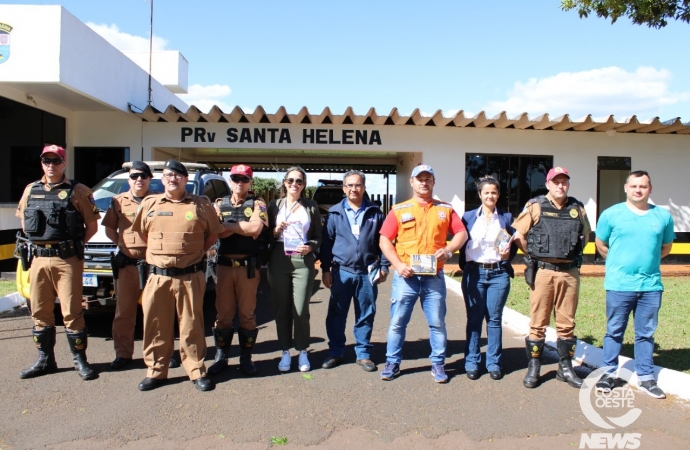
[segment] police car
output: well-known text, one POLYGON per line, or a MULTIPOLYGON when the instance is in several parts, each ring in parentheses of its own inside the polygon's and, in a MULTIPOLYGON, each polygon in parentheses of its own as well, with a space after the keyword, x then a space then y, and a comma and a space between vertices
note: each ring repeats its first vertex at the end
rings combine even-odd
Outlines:
MULTIPOLYGON (((114 196, 129 190, 128 173, 131 163, 126 161, 121 169, 113 173, 93 187, 93 197, 101 215, 97 232, 85 245, 83 282, 84 290, 83 294, 85 307, 89 309, 105 306, 114 306, 115 302, 112 270, 110 260, 111 252, 117 253, 117 246, 105 235, 105 229, 100 223, 114 196)), ((190 174, 185 190, 196 195, 205 195, 213 202, 217 198, 230 195, 231 191, 226 180, 222 176, 220 171, 213 170, 206 164, 182 162, 190 174)), ((161 181, 164 161, 147 162, 154 175, 150 185, 150 191, 154 193, 162 193, 164 189, 161 181)), ((19 261, 17 269, 17 290, 25 299, 30 298, 28 272, 24 272, 19 261)), ((209 250, 209 262, 207 272, 207 289, 215 289, 215 247, 209 250)))

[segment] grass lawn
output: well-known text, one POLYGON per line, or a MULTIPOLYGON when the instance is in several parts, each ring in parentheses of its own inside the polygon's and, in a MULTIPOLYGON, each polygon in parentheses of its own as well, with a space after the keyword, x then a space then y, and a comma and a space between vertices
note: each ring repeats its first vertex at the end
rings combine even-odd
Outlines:
POLYGON ((14 280, 0 280, 0 297, 3 297, 9 294, 17 291, 16 285, 16 281, 14 280))
MULTIPOLYGON (((655 336, 655 344, 654 363, 659 366, 690 373, 690 277, 664 277, 662 281, 665 289, 662 299, 662 305, 659 315, 659 324, 655 336)), ((576 333, 579 339, 602 348, 606 325, 604 279, 596 277, 582 277, 581 288, 576 318, 576 333)), ((529 290, 522 277, 516 277, 511 286, 511 290, 506 306, 523 314, 529 315, 529 290)), ((633 357, 633 345, 634 341, 633 320, 631 315, 626 332, 622 352, 624 356, 633 357)))

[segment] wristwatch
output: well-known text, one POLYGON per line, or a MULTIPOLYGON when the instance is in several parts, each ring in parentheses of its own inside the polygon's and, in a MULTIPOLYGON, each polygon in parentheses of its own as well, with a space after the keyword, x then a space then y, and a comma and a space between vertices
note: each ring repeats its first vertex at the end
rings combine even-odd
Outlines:
POLYGON ((452 258, 453 254, 454 253, 448 250, 445 250, 447 256, 447 260, 448 259, 452 258))

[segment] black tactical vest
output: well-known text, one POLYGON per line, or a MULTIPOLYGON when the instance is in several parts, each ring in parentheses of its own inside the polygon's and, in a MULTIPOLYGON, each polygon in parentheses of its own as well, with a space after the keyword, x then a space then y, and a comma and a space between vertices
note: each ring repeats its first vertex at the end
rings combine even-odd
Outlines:
POLYGON ((53 188, 49 191, 45 191, 41 182, 34 183, 30 190, 27 206, 24 212, 24 227, 26 235, 32 242, 76 240, 83 239, 85 231, 83 218, 80 213, 76 210, 71 202, 71 197, 76 181, 70 179, 71 185, 62 184, 53 188))
POLYGON ((539 196, 529 202, 539 202, 541 209, 540 221, 531 228, 527 235, 527 247, 529 255, 538 259, 547 258, 569 260, 574 261, 582 256, 582 244, 583 220, 581 212, 582 203, 572 197, 568 197, 566 205, 560 210, 553 206, 546 196, 539 196))
MULTIPOLYGON (((263 232, 256 240, 250 236, 243 236, 238 234, 234 234, 220 240, 219 255, 233 254, 244 255, 257 255, 261 250, 261 246, 265 244, 262 239, 263 232)), ((236 207, 232 205, 229 195, 222 199, 220 207, 223 222, 232 223, 245 222, 249 220, 254 211, 254 199, 251 195, 245 199, 242 205, 236 207)))

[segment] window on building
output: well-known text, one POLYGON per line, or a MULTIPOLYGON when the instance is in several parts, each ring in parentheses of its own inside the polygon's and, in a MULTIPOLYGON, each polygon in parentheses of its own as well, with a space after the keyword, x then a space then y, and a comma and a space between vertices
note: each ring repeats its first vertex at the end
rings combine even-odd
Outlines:
POLYGON ((129 148, 117 147, 75 147, 74 178, 88 187, 92 187, 112 173, 122 168, 122 164, 126 161, 129 161, 129 148))
POLYGON ((553 156, 537 155, 508 155, 467 153, 466 157, 465 196, 466 210, 475 209, 481 205, 481 201, 478 195, 476 185, 480 178, 489 175, 498 180, 501 187, 501 193, 498 203, 498 207, 509 212, 516 216, 521 212, 525 204, 530 198, 547 193, 545 182, 547 173, 553 166, 553 156))

